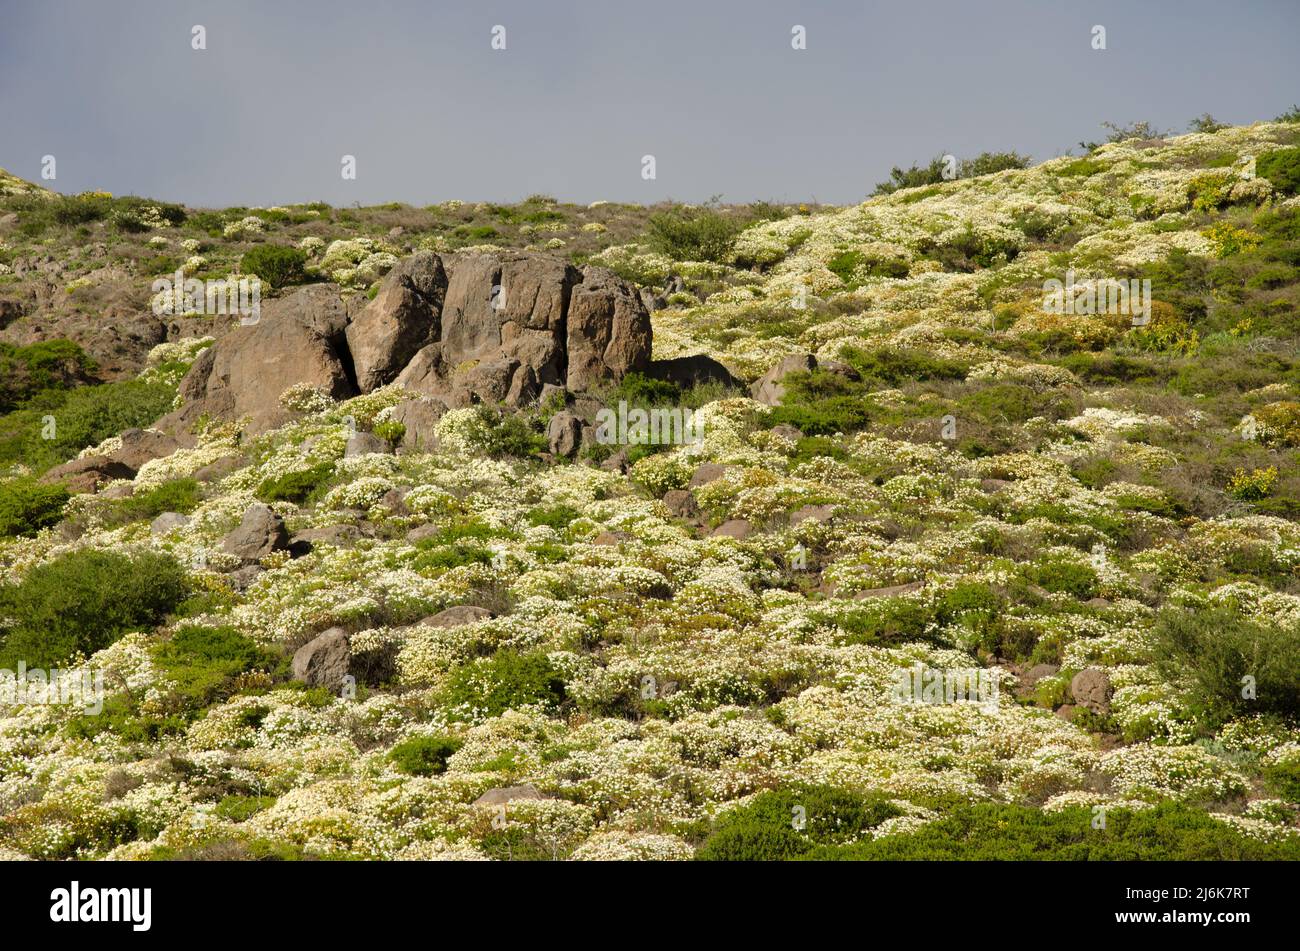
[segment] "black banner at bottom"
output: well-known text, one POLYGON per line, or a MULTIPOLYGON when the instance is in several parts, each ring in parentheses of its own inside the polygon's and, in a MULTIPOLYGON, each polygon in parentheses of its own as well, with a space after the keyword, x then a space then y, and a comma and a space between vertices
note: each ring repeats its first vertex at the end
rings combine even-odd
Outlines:
POLYGON ((936 928, 952 937, 978 922, 1079 929, 1184 934, 1193 929, 1225 939, 1257 927, 1277 928, 1290 919, 1290 869, 1281 865, 1230 863, 1103 864, 867 863, 711 864, 485 863, 210 863, 0 863, 10 936, 44 932, 135 939, 198 937, 207 928, 243 924, 259 937, 334 938, 375 934, 426 915, 443 922, 479 913, 481 921, 525 925, 534 910, 540 923, 573 914, 667 927, 673 934, 717 920, 731 932, 751 930, 769 939, 786 927, 804 934, 819 928, 936 928))

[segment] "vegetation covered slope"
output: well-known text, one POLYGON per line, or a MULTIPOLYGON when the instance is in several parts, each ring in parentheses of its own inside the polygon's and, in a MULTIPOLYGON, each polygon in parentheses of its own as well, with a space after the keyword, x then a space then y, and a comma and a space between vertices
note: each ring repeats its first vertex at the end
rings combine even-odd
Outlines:
MULTIPOLYGON (((5 658, 49 646, 30 620, 57 616, 71 589, 90 611, 60 634, 59 651, 105 672, 109 698, 97 716, 64 706, 0 704, 0 844, 37 857, 692 858, 1300 858, 1300 576, 1300 361, 1300 205, 1293 176, 1300 124, 1266 123, 1168 139, 1121 141, 1028 168, 896 191, 847 209, 766 209, 742 232, 692 210, 590 252, 595 260, 654 287, 684 278, 654 317, 656 357, 709 353, 751 381, 788 355, 816 354, 818 368, 788 375, 783 405, 632 379, 608 398, 702 403, 704 440, 686 447, 637 447, 629 473, 536 459, 537 435, 552 406, 516 417, 455 409, 438 423, 438 452, 344 456, 350 423, 381 433, 402 393, 392 386, 339 404, 296 387, 284 396, 299 418, 254 440, 232 422, 212 421, 193 446, 143 465, 129 490, 51 499, 20 473, 2 486, 20 529, 0 545, 5 658), (221 541, 256 499, 269 500, 295 530, 334 530, 300 558, 276 551, 246 587, 231 582, 221 541), (292 682, 287 654, 329 626, 342 626, 369 673, 349 697, 292 682), (1150 318, 1045 309, 1045 281, 1151 280, 1150 318), (1000 687, 994 704, 898 702, 898 670, 994 670, 1000 687), (451 605, 481 605, 496 616, 446 628, 417 622, 451 605), (533 789, 499 808, 475 798, 514 785, 533 789), (709 532, 730 519, 750 524, 739 539, 709 532), (189 515, 152 530, 149 519, 167 510, 189 515), (1082 671, 1100 699, 1073 695, 1082 671), (690 487, 699 519, 673 494, 690 487), (152 583, 113 585, 127 571, 152 583)), ((173 387, 198 344, 168 344, 154 351, 142 385, 173 387)), ((319 268, 333 235, 324 229, 308 263, 362 292, 373 278, 319 268)), ((186 232, 165 222, 147 230, 167 255, 186 232)))

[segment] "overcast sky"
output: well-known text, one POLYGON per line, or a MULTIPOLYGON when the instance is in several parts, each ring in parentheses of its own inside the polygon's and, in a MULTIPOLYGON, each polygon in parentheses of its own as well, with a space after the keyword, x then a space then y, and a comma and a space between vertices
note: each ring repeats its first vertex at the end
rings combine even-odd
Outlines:
POLYGON ((1203 111, 1232 124, 1272 118, 1300 99, 1300 4, 1294 0, 1160 0, 1109 2, 1053 0, 803 0, 467 0, 457 3, 405 0, 0 0, 0 167, 36 181, 44 154, 56 156, 58 191, 101 189, 208 206, 403 201, 421 205, 451 198, 510 201, 541 191, 567 201, 679 199, 860 201, 893 165, 1001 148, 1049 159, 1101 134, 1100 122, 1145 119, 1179 131, 1203 111), (190 48, 194 24, 206 26, 206 51, 190 48), (657 179, 642 180, 641 157, 655 155, 657 179), (791 28, 806 27, 807 49, 791 49, 791 28), (357 178, 341 179, 344 154, 356 156, 357 178), (1090 47, 1095 24, 1106 27, 1106 51, 1090 47), (506 50, 490 47, 495 25, 505 26, 506 50))

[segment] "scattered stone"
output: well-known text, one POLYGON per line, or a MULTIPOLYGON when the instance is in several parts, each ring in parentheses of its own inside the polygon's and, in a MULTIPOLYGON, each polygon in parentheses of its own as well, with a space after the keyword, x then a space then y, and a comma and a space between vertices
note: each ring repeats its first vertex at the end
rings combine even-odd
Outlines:
POLYGON ((821 524, 825 524, 830 521, 836 508, 834 505, 805 505, 790 513, 790 525, 793 526, 807 520, 812 520, 821 524))
POLYGON ((582 437, 582 419, 575 414, 566 410, 554 415, 548 424, 547 435, 549 450, 558 457, 572 457, 580 448, 582 437))
POLYGON ((732 519, 724 522, 713 531, 710 537, 728 537, 740 540, 748 538, 752 531, 752 527, 750 521, 743 519, 732 519))
POLYGON ((181 446, 177 438, 155 430, 129 429, 121 433, 122 446, 111 454, 113 458, 137 471, 146 462, 171 455, 181 446))
POLYGON ((293 678, 312 686, 322 686, 332 689, 341 687, 348 672, 350 657, 350 651, 347 632, 341 627, 333 627, 320 634, 298 649, 293 655, 291 668, 293 678))
POLYGON ((817 368, 817 360, 811 353, 785 357, 751 386, 751 395, 757 401, 769 406, 779 406, 784 395, 785 389, 781 382, 787 374, 800 371, 811 371, 817 368))
POLYGON ((724 476, 728 470, 727 466, 715 463, 705 463, 698 467, 694 472, 688 484, 688 488, 696 488, 710 483, 724 476))
POLYGON ((346 445, 344 454, 345 458, 352 458, 368 454, 389 452, 389 444, 383 439, 371 433, 358 431, 349 438, 346 445))
POLYGON ((443 610, 420 621, 419 625, 428 627, 449 628, 474 623, 488 619, 493 616, 492 612, 483 607, 471 605, 457 605, 443 610))
POLYGON ((224 456, 200 468, 194 472, 193 476, 197 481, 206 483, 221 479, 238 469, 243 461, 237 456, 224 456))
POLYGON ((854 594, 853 598, 857 600, 863 600, 875 598, 892 597, 908 594, 922 589, 925 585, 924 580, 910 583, 859 591, 854 594))
POLYGON ((405 429, 401 442, 402 449, 417 452, 434 452, 438 447, 438 441, 435 430, 436 425, 447 410, 446 404, 439 400, 427 397, 405 400, 395 406, 390 415, 390 419, 403 425, 405 429))
POLYGON ((255 564, 242 567, 225 575, 226 580, 234 591, 242 593, 247 590, 261 575, 265 574, 265 569, 255 564))
POLYGON ((663 502, 671 515, 680 518, 694 518, 700 513, 694 494, 688 490, 682 489, 672 489, 667 491, 663 497, 663 502))
POLYGON ((64 463, 49 470, 39 479, 43 483, 51 484, 62 482, 70 492, 76 494, 95 492, 101 484, 118 479, 133 479, 137 471, 125 464, 108 456, 91 455, 64 463))
POLYGON ((664 360, 652 361, 646 373, 649 377, 675 384, 683 389, 687 389, 706 384, 717 384, 729 388, 739 388, 741 384, 726 366, 706 354, 698 354, 664 360))
POLYGON ((1111 693, 1111 683, 1107 672, 1098 668, 1087 668, 1076 673, 1070 683, 1070 693, 1077 704, 1086 707, 1096 713, 1104 714, 1109 712, 1109 701, 1111 693))
POLYGON ((239 526, 225 537, 222 544, 222 549, 248 562, 255 562, 277 550, 288 549, 288 535, 282 518, 264 503, 255 503, 247 509, 239 526))
POLYGON ((150 523, 150 531, 156 535, 166 535, 173 531, 186 525, 192 520, 186 515, 174 512, 163 512, 150 523))
POLYGON ((599 468, 606 471, 621 473, 627 473, 629 466, 629 456, 626 448, 621 448, 601 462, 599 468))

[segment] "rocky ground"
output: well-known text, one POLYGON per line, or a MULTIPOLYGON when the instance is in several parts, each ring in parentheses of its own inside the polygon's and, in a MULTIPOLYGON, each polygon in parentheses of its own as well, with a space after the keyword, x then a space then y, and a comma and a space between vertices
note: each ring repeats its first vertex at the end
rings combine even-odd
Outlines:
POLYGON ((849 208, 736 206, 686 212, 686 241, 665 241, 654 208, 562 205, 538 196, 516 205, 197 210, 102 195, 63 199, 0 175, 0 566, 0 666, 102 672, 103 709, 0 699, 0 850, 33 858, 1111 858, 1300 857, 1300 474, 1300 204, 1294 158, 1300 124, 1279 122, 1152 140, 1128 139, 1030 167, 896 191, 849 208), (154 314, 152 281, 178 270, 199 280, 246 276, 262 247, 295 248, 292 277, 269 291, 256 323, 192 313, 154 314), (696 414, 703 438, 682 446, 602 439, 599 414, 619 405, 696 414), (1146 316, 1047 306, 1043 288, 1054 279, 1092 293, 1110 281, 1151 281, 1146 316), (981 684, 980 698, 923 690, 935 676, 981 684))

